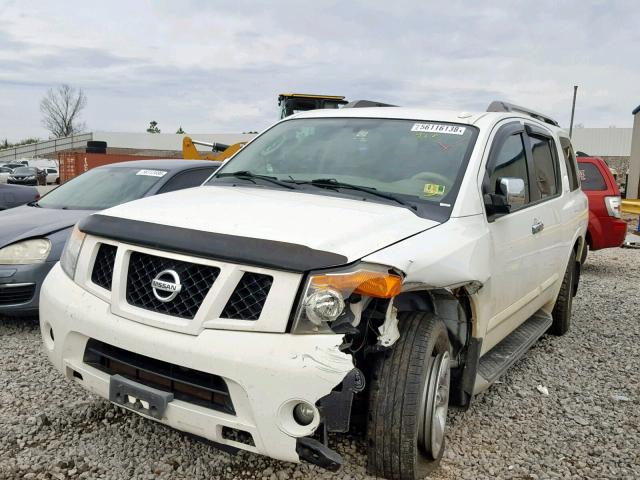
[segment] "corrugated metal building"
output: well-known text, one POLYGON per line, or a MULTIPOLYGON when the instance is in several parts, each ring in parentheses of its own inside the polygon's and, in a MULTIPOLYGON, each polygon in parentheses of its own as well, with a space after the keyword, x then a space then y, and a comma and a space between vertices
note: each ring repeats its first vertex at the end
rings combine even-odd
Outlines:
POLYGON ((594 156, 602 157, 613 170, 619 175, 618 181, 623 182, 626 174, 629 169, 631 150, 631 144, 633 133, 633 128, 574 128, 572 138, 572 143, 576 151, 583 152, 589 155, 594 156))
POLYGON ((576 151, 583 151, 591 155, 606 157, 629 157, 631 150, 632 128, 574 128, 572 136, 572 143, 576 151))

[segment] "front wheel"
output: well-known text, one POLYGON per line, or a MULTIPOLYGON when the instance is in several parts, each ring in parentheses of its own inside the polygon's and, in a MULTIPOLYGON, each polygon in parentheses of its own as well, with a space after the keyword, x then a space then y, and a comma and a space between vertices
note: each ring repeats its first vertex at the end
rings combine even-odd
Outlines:
POLYGON ((403 313, 399 317, 400 338, 391 351, 377 361, 372 373, 368 428, 368 469, 373 475, 391 479, 421 479, 436 467, 442 457, 445 446, 445 431, 449 399, 450 381, 450 348, 447 330, 443 322, 431 313, 403 313))

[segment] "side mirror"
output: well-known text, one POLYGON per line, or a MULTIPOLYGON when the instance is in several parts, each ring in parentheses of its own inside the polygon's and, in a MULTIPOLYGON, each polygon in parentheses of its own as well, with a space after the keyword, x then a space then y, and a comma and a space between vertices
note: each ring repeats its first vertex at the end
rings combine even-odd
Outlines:
POLYGON ((525 204, 526 197, 525 192, 525 184, 523 179, 511 177, 504 177, 498 179, 499 188, 506 201, 506 204, 509 206, 510 210, 521 207, 525 204))
POLYGON ((491 193, 483 195, 488 216, 497 215, 510 213, 513 210, 524 205, 526 200, 526 187, 523 179, 511 177, 500 177, 497 181, 495 194, 491 193))

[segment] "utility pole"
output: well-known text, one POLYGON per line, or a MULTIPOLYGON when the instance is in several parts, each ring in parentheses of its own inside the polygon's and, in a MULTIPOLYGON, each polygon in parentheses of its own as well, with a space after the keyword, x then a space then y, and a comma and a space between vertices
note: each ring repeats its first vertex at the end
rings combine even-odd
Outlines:
POLYGON ((578 87, 577 85, 574 85, 573 99, 572 104, 571 116, 570 125, 569 137, 571 138, 572 137, 572 133, 574 121, 575 108, 577 91, 578 87))

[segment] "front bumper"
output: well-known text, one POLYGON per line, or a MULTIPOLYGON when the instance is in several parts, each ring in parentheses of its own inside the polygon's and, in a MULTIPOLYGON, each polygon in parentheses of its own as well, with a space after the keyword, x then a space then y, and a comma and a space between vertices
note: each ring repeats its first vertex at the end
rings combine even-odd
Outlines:
POLYGON ((45 348, 53 364, 69 378, 104 398, 109 399, 110 375, 83 363, 85 347, 90 338, 158 360, 220 376, 226 381, 236 415, 221 412, 180 400, 173 400, 168 404, 161 422, 174 428, 234 447, 259 453, 281 460, 299 462, 295 444, 298 438, 311 435, 319 424, 319 413, 310 425, 302 427, 293 420, 292 409, 297 402, 304 401, 312 405, 332 391, 354 367, 352 357, 339 351, 337 347, 342 341, 341 335, 302 335, 206 329, 196 336, 147 325, 112 314, 108 303, 85 290, 69 279, 57 265, 53 269, 43 284, 40 305, 40 325, 45 348), (222 437, 223 426, 252 434, 254 447, 222 437))
POLYGON ((35 179, 24 180, 14 179, 8 179, 7 184, 22 185, 33 186, 37 186, 39 182, 35 179))
POLYGON ((14 316, 32 315, 38 312, 40 289, 45 278, 55 263, 55 261, 35 264, 21 265, 0 265, 0 315, 10 315, 14 316), (19 289, 23 291, 28 291, 30 285, 34 293, 19 299, 16 303, 13 292, 19 289))

